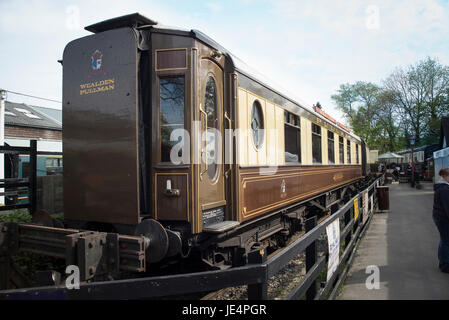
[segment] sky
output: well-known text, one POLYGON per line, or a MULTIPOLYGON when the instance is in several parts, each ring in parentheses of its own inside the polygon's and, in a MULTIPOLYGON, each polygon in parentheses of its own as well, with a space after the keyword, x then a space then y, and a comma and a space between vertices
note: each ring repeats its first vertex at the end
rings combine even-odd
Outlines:
MULTIPOLYGON (((83 28, 88 25, 117 16, 138 12, 164 25, 199 30, 208 35, 250 66, 290 93, 296 99, 310 107, 319 100, 325 111, 344 123, 344 118, 331 99, 341 84, 368 81, 380 84, 395 68, 415 63, 427 57, 438 58, 441 64, 449 65, 449 0, 369 0, 311 0, 232 0, 224 1, 212 0, 196 1, 166 0, 162 1, 140 0, 115 1, 111 0, 85 1, 13 0, 0 0, 0 88, 59 101, 62 99, 62 66, 56 61, 61 59, 65 45, 74 39, 89 35, 83 28)), ((28 98, 9 93, 8 100, 61 109, 60 103, 28 98)))

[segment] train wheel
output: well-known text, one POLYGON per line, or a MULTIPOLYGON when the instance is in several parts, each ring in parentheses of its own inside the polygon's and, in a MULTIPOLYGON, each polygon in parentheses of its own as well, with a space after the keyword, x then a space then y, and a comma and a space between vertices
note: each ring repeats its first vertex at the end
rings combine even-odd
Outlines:
POLYGON ((135 232, 135 235, 140 236, 144 236, 148 241, 148 245, 146 249, 146 261, 149 263, 153 263, 158 262, 164 258, 167 254, 169 247, 169 238, 167 233, 164 227, 160 223, 155 220, 151 219, 146 219, 137 225, 135 232))

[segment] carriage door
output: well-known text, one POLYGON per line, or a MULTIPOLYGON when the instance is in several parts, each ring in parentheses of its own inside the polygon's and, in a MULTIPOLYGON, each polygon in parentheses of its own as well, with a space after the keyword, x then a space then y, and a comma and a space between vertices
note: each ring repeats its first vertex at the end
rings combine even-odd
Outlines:
POLYGON ((202 227, 203 231, 216 232, 222 231, 224 218, 226 202, 225 195, 224 165, 223 164, 224 160, 223 121, 223 71, 217 64, 210 60, 206 59, 201 59, 199 63, 198 85, 199 91, 198 102, 201 131, 199 177, 199 202, 199 214, 202 215, 202 227))

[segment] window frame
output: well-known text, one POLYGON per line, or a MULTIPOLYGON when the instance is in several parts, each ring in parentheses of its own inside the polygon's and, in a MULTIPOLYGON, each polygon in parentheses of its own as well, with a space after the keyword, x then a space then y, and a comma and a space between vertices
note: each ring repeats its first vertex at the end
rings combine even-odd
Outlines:
MULTIPOLYGON (((219 93, 218 89, 217 80, 213 73, 209 72, 206 79, 205 90, 204 94, 202 98, 204 103, 204 110, 209 118, 206 107, 206 90, 209 79, 212 79, 215 89, 215 113, 216 117, 214 121, 216 121, 216 126, 209 126, 209 119, 207 119, 207 126, 206 131, 210 129, 214 129, 219 132, 221 132, 220 120, 219 99, 219 93)), ((211 182, 215 182, 217 180, 219 172, 219 167, 218 163, 214 163, 215 169, 213 176, 211 176, 209 171, 212 166, 209 164, 207 168, 207 174, 211 182)), ((215 149, 214 151, 216 157, 217 153, 219 146, 215 145, 215 149)), ((215 142, 219 141, 216 138, 215 142)))
POLYGON ((284 110, 284 153, 285 163, 288 164, 300 164, 302 163, 301 140, 301 125, 300 127, 301 121, 300 116, 284 110), (285 153, 287 152, 287 143, 286 134, 287 128, 291 130, 292 129, 294 129, 296 134, 296 148, 298 157, 298 161, 287 161, 285 153))
POLYGON ((348 164, 352 164, 351 149, 351 142, 348 138, 347 141, 347 162, 348 164))
POLYGON ((261 150, 263 148, 265 141, 265 136, 264 131, 263 132, 261 141, 259 141, 258 145, 256 145, 254 137, 254 129, 252 128, 253 116, 253 109, 254 111, 256 104, 260 112, 262 119, 262 128, 257 129, 258 133, 256 134, 260 137, 260 132, 259 130, 265 130, 265 117, 261 102, 257 99, 255 99, 252 104, 251 109, 251 111, 249 119, 249 127, 251 131, 251 137, 252 143, 257 152, 261 150))
POLYGON ((321 126, 318 125, 314 123, 312 123, 312 129, 311 127, 312 137, 312 163, 315 164, 322 164, 322 153, 323 155, 322 148, 322 133, 321 126), (315 157, 314 150, 319 150, 319 161, 315 161, 315 157), (314 142, 317 141, 319 142, 319 148, 314 148, 314 142), (314 128, 319 128, 319 129, 319 133, 318 133, 314 131, 318 131, 318 130, 314 130, 314 128))
POLYGON ((327 133, 328 153, 328 163, 331 164, 335 164, 335 133, 329 130, 327 131, 328 135, 327 133), (331 154, 330 150, 332 149, 332 159, 331 158, 331 154), (332 137, 332 138, 330 137, 331 135, 332 137), (332 148, 331 147, 332 145, 332 148))
MULTIPOLYGON (((162 146, 163 141, 162 136, 162 116, 161 85, 162 80, 167 79, 180 78, 184 78, 183 107, 183 120, 182 129, 186 130, 187 119, 188 113, 186 112, 187 94, 187 83, 188 79, 185 73, 165 74, 157 75, 158 87, 157 100, 158 98, 158 117, 157 121, 158 125, 158 133, 159 137, 158 142, 158 149, 159 153, 157 157, 159 164, 166 165, 175 166, 186 165, 182 162, 179 164, 172 163, 171 161, 163 161, 162 146)), ((180 124, 177 124, 178 127, 180 124)))
POLYGON ((339 156, 340 164, 345 164, 345 157, 344 142, 344 138, 342 136, 338 136, 339 138, 339 156))

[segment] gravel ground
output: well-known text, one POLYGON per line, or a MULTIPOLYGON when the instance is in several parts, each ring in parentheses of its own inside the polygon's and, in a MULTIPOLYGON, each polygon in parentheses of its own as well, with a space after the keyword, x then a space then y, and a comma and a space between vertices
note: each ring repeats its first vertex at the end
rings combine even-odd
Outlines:
MULTIPOLYGON (((305 252, 297 256, 293 259, 280 271, 268 280, 268 300, 281 300, 285 299, 289 292, 305 278, 306 271, 305 258, 305 252)), ((215 300, 245 300, 248 298, 247 293, 247 286, 240 286, 236 287, 232 287, 221 290, 219 294, 213 298, 215 300)), ((325 254, 327 250, 327 240, 325 235, 322 235, 318 242, 317 241, 318 256, 325 254)))

